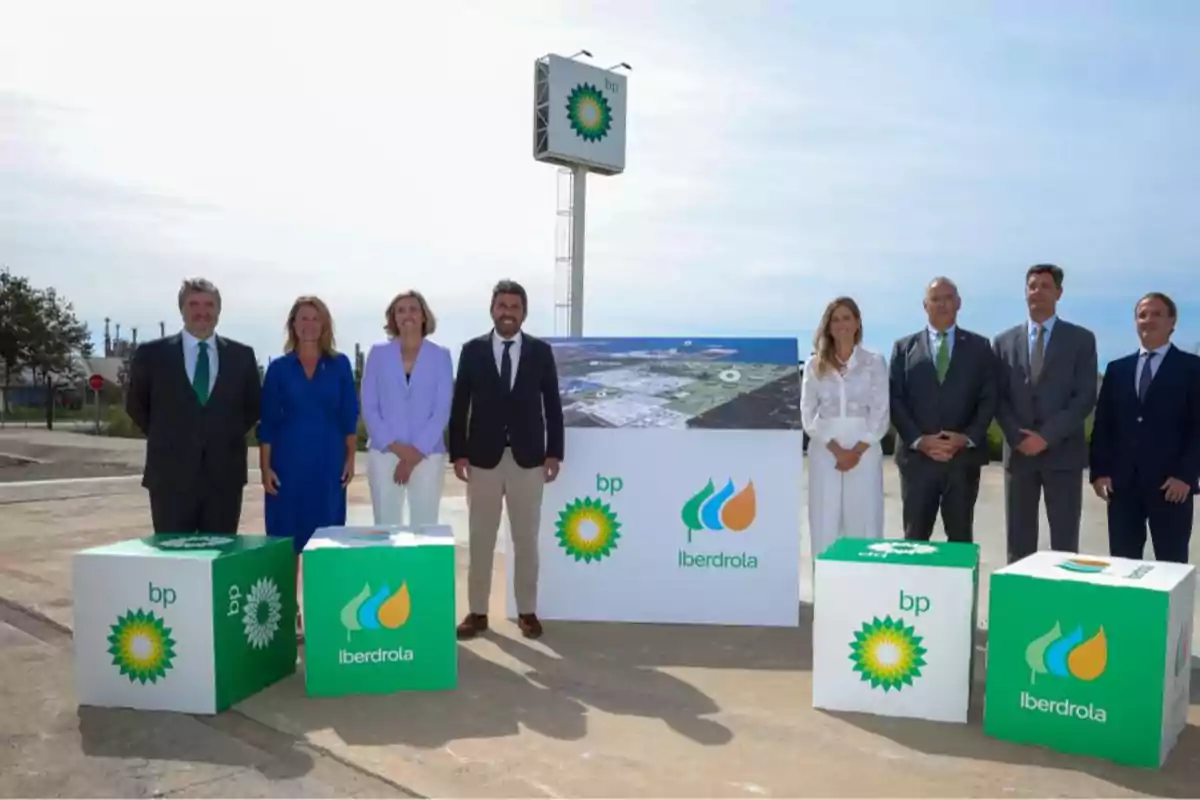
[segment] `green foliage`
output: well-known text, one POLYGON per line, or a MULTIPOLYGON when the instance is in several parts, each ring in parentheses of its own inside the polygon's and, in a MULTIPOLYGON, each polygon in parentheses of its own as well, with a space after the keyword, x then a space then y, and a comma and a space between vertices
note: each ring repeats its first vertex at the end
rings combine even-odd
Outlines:
POLYGON ((27 278, 14 275, 7 269, 0 271, 0 365, 4 368, 6 385, 24 370, 30 369, 37 380, 50 388, 83 379, 75 360, 77 356, 88 357, 91 352, 91 336, 86 324, 77 319, 72 305, 53 288, 37 289, 27 278))
POLYGON ((137 427, 121 405, 110 405, 103 419, 102 431, 104 435, 121 438, 132 438, 141 439, 145 437, 137 427))

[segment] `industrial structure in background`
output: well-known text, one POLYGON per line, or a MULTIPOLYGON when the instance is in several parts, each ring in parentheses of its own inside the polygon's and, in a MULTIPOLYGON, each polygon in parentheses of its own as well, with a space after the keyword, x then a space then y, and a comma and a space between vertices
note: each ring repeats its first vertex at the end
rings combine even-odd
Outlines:
POLYGON ((583 335, 584 285, 584 254, 587 174, 591 172, 607 176, 621 174, 625 168, 627 98, 627 77, 614 71, 619 68, 630 70, 630 65, 623 62, 604 70, 575 60, 581 56, 592 58, 590 51, 582 50, 568 58, 550 54, 535 60, 533 154, 535 160, 560 166, 557 182, 557 211, 555 265, 555 333, 578 337, 583 335))

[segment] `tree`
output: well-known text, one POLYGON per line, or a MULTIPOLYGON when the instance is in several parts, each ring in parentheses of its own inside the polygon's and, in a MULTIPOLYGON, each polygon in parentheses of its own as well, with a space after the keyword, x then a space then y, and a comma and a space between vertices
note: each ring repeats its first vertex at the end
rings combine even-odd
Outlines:
POLYGON ((76 318, 73 305, 58 294, 53 287, 38 292, 36 322, 31 334, 27 366, 32 370, 35 381, 44 383, 46 391, 47 426, 52 428, 54 401, 57 388, 82 381, 86 377, 78 360, 91 354, 91 335, 87 325, 76 318))
POLYGON ((0 413, 7 409, 8 390, 13 378, 21 373, 29 361, 32 332, 37 326, 40 303, 38 293, 26 278, 14 275, 6 268, 0 272, 0 365, 5 373, 0 398, 0 413))

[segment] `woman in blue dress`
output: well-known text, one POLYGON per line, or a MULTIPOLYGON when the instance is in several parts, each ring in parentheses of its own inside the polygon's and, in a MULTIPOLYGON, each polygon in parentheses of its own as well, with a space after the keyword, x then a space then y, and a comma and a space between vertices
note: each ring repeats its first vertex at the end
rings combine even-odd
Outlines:
MULTIPOLYGON (((331 316, 325 304, 315 296, 302 296, 295 301, 288 316, 285 355, 270 362, 264 380, 259 431, 260 467, 265 496, 266 535, 291 538, 298 554, 318 527, 345 525, 347 503, 346 490, 354 475, 359 405, 350 359, 335 350, 331 316)), ((299 590, 299 558, 297 562, 297 585, 299 590)))

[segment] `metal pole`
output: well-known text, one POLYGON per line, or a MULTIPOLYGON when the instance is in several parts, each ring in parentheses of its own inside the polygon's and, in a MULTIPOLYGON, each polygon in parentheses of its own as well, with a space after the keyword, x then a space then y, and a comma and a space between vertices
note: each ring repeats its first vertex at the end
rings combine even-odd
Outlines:
POLYGON ((572 191, 571 204, 571 336, 583 336, 583 244, 584 228, 583 219, 587 214, 587 167, 576 166, 571 184, 572 191))
POLYGON ((101 431, 101 415, 100 392, 99 390, 94 390, 95 412, 95 431, 96 435, 99 435, 101 431))

